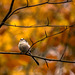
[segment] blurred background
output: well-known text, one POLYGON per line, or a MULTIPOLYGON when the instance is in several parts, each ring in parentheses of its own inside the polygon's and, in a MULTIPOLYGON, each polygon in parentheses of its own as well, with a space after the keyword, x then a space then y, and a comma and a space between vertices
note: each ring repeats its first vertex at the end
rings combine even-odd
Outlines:
MULTIPOLYGON (((26 26, 45 25, 47 24, 47 17, 49 20, 49 24, 52 25, 56 25, 60 26, 63 25, 65 26, 75 24, 75 1, 73 0, 72 2, 63 4, 55 4, 57 5, 50 4, 46 4, 34 7, 22 9, 14 13, 6 22, 7 24, 14 25, 19 26, 17 25, 26 26)), ((50 61, 48 63, 49 69, 46 65, 45 61, 40 59, 37 59, 40 64, 38 67, 31 57, 24 55, 16 55, 0 54, 0 75, 74 75, 75 73, 75 64, 69 63, 61 63, 50 61), (61 73, 62 71, 62 74, 59 74, 59 72, 61 73), (60 67, 61 65, 61 69, 60 67)), ((45 30, 48 36, 59 32, 65 29, 65 27, 50 27, 32 28, 22 28, 18 27, 8 26, 3 25, 0 29, 0 52, 20 52, 20 50, 18 48, 18 43, 20 39, 21 38, 22 38, 26 39, 29 43, 31 46, 32 44, 30 40, 30 39, 34 42, 35 42, 45 37, 45 30)), ((61 34, 56 35, 52 37, 50 37, 34 45, 31 51, 33 55, 35 55, 52 59, 58 59, 60 58, 62 53, 65 48, 65 44, 67 43, 67 46, 65 54, 63 60, 74 61, 75 61, 75 27, 71 27, 66 30, 68 31, 66 31, 61 34)), ((0 0, 0 24, 1 22, 7 13, 8 11, 12 0, 0 0)), ((26 6, 27 2, 26 2, 27 0, 15 0, 14 4, 13 9, 14 10, 20 7, 25 6, 26 6)), ((35 5, 37 4, 46 2, 48 0, 28 0, 28 6, 29 5, 35 5)), ((65 1, 67 0, 51 0, 48 2, 60 2, 65 1)))

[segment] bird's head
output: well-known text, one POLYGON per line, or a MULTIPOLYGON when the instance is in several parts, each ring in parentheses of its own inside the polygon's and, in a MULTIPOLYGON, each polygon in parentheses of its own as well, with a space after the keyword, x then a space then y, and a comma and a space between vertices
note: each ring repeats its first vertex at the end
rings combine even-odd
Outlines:
POLYGON ((27 42, 24 38, 21 38, 20 41, 26 41, 27 42))

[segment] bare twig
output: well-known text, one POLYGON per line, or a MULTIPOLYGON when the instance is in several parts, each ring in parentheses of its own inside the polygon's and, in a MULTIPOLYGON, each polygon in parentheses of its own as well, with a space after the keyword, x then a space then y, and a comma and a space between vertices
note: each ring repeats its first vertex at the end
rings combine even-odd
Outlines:
POLYGON ((27 8, 28 6, 28 0, 27 1, 27 8))
POLYGON ((47 17, 47 22, 48 20, 47 26, 49 26, 49 19, 47 17))
POLYGON ((35 44, 44 40, 49 37, 55 36, 56 35, 62 33, 67 30, 67 26, 65 30, 64 28, 64 30, 52 35, 48 36, 45 37, 33 43, 26 53, 28 53, 28 52, 35 44))
POLYGON ((26 28, 32 28, 45 27, 75 27, 75 23, 74 25, 65 25, 67 26, 64 25, 60 25, 62 26, 58 25, 48 25, 50 24, 44 25, 37 25, 25 26, 19 25, 21 26, 17 25, 12 25, 4 23, 4 25, 9 26, 17 27, 26 28))
POLYGON ((7 19, 7 18, 12 11, 13 6, 14 2, 14 0, 12 0, 9 11, 8 12, 4 18, 1 24, 0 23, 0 28, 2 26, 7 19))
POLYGON ((59 4, 71 2, 73 1, 67 1, 54 3, 49 2, 49 0, 46 2, 34 5, 28 6, 28 0, 27 1, 27 6, 24 6, 16 9, 9 15, 7 19, 11 16, 17 11, 22 9, 27 8, 38 6, 46 4, 59 4))
POLYGON ((8 12, 2 21, 0 25, 0 28, 3 24, 4 26, 5 21, 17 11, 22 9, 27 8, 38 6, 46 4, 60 4, 65 3, 72 2, 72 0, 71 1, 67 1, 54 3, 49 2, 49 0, 46 2, 34 5, 28 6, 28 0, 27 1, 27 6, 25 6, 18 8, 13 11, 12 10, 14 2, 14 0, 12 0, 9 11, 8 12))
POLYGON ((33 45, 33 42, 30 38, 30 40, 32 43, 33 45))
POLYGON ((67 42, 65 48, 66 49, 64 49, 61 57, 60 60, 62 60, 67 49, 67 42))
POLYGON ((63 60, 53 59, 49 59, 44 57, 36 56, 28 54, 21 53, 13 52, 0 52, 0 54, 9 54, 22 55, 33 56, 33 57, 41 59, 48 61, 53 61, 58 62, 71 63, 75 63, 75 61, 69 61, 63 60))
POLYGON ((69 37, 70 32, 69 30, 66 42, 65 47, 60 58, 60 60, 62 60, 67 49, 68 45, 69 37))
POLYGON ((63 25, 59 26, 61 25, 49 25, 49 19, 47 17, 47 24, 45 25, 35 25, 25 26, 19 25, 21 26, 17 25, 12 25, 4 23, 4 25, 9 26, 18 27, 27 28, 31 28, 44 27, 75 27, 75 23, 74 25, 65 25, 67 26, 63 25))
MULTIPOLYGON (((59 62, 58 62, 58 66, 57 66, 59 69, 59 73, 56 75, 62 75, 63 71, 62 66, 63 68, 63 63, 59 62)), ((67 49, 67 42, 64 49, 62 52, 62 54, 60 58, 59 56, 60 59, 58 60, 62 60, 67 49)))
POLYGON ((49 2, 49 0, 48 0, 48 4, 49 2))
MULTIPOLYGON (((71 27, 75 26, 75 25, 69 25, 71 26, 67 25, 69 26, 63 26, 65 25, 61 26, 53 25, 49 25, 49 20, 47 17, 48 22, 47 25, 42 25, 36 26, 38 25, 34 26, 19 26, 15 25, 5 24, 5 21, 9 18, 15 13, 16 13, 16 11, 26 8, 28 8, 42 5, 47 4, 60 4, 65 3, 72 2, 72 0, 67 0, 63 2, 59 2, 55 3, 49 2, 49 0, 46 2, 34 5, 29 6, 28 4, 28 0, 27 1, 27 6, 25 6, 18 8, 13 11, 12 10, 14 2, 14 0, 12 0, 9 11, 8 12, 2 21, 0 25, 0 27, 3 25, 11 26, 18 27, 29 28, 34 27, 32 28, 41 27, 66 27, 64 30, 52 35, 48 36, 45 30, 45 37, 33 43, 33 42, 31 39, 32 45, 31 46, 26 53, 20 53, 6 52, 0 52, 0 54, 13 54, 22 55, 26 55, 30 56, 34 58, 34 57, 37 58, 45 60, 47 67, 49 67, 47 61, 53 61, 60 62, 71 63, 75 63, 75 62, 70 61, 66 61, 62 60, 63 57, 65 53, 67 46, 65 48, 60 59, 59 60, 57 59, 49 59, 42 57, 36 56, 29 54, 27 54, 30 49, 36 44, 39 42, 40 42, 46 39, 46 38, 54 36, 58 34, 62 33, 68 29, 67 27, 71 27)), ((39 64, 39 63, 38 62, 38 64, 39 64)))
MULTIPOLYGON (((49 59, 41 57, 35 56, 28 54, 28 52, 33 46, 39 42, 40 42, 46 39, 46 38, 54 36, 58 34, 62 33, 68 29, 67 26, 65 30, 64 28, 64 30, 52 35, 48 36, 45 31, 45 35, 47 36, 33 43, 26 53, 22 54, 24 53, 16 53, 10 52, 12 53, 8 52, 0 52, 0 54, 16 54, 23 55, 27 55, 33 57, 34 57, 45 60, 49 61, 53 61, 64 62, 71 63, 75 63, 73 62, 67 61, 57 60, 53 59, 49 59)), ((48 65, 46 61, 47 67, 48 65)))
POLYGON ((45 60, 47 67, 49 68, 47 61, 45 60))
POLYGON ((45 34, 47 38, 47 34, 45 30, 45 34))

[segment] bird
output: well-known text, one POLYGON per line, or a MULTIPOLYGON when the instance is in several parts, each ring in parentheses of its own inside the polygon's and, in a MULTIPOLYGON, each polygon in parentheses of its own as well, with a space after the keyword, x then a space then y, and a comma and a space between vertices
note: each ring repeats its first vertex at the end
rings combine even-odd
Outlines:
MULTIPOLYGON (((31 52, 29 51, 28 50, 30 47, 29 43, 23 38, 21 38, 18 45, 19 50, 23 53, 26 53, 28 51, 28 52, 31 56, 31 52)), ((39 63, 32 55, 31 57, 33 58, 37 65, 39 65, 39 63)))

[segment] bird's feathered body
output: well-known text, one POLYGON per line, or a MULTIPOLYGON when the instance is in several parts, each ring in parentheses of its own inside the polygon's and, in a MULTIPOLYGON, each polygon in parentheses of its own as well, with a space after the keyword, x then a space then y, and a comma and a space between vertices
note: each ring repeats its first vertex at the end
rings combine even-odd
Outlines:
MULTIPOLYGON (((22 53, 28 52, 27 51, 30 47, 30 46, 26 40, 22 38, 21 38, 19 43, 18 46, 18 47, 22 53)), ((38 61, 32 56, 31 56, 35 61, 37 64, 38 65, 39 65, 38 61)), ((31 55, 31 53, 29 51, 28 53, 31 55)))
POLYGON ((30 46, 27 41, 23 40, 19 42, 18 46, 21 52, 27 52, 27 51, 30 47, 30 46))

